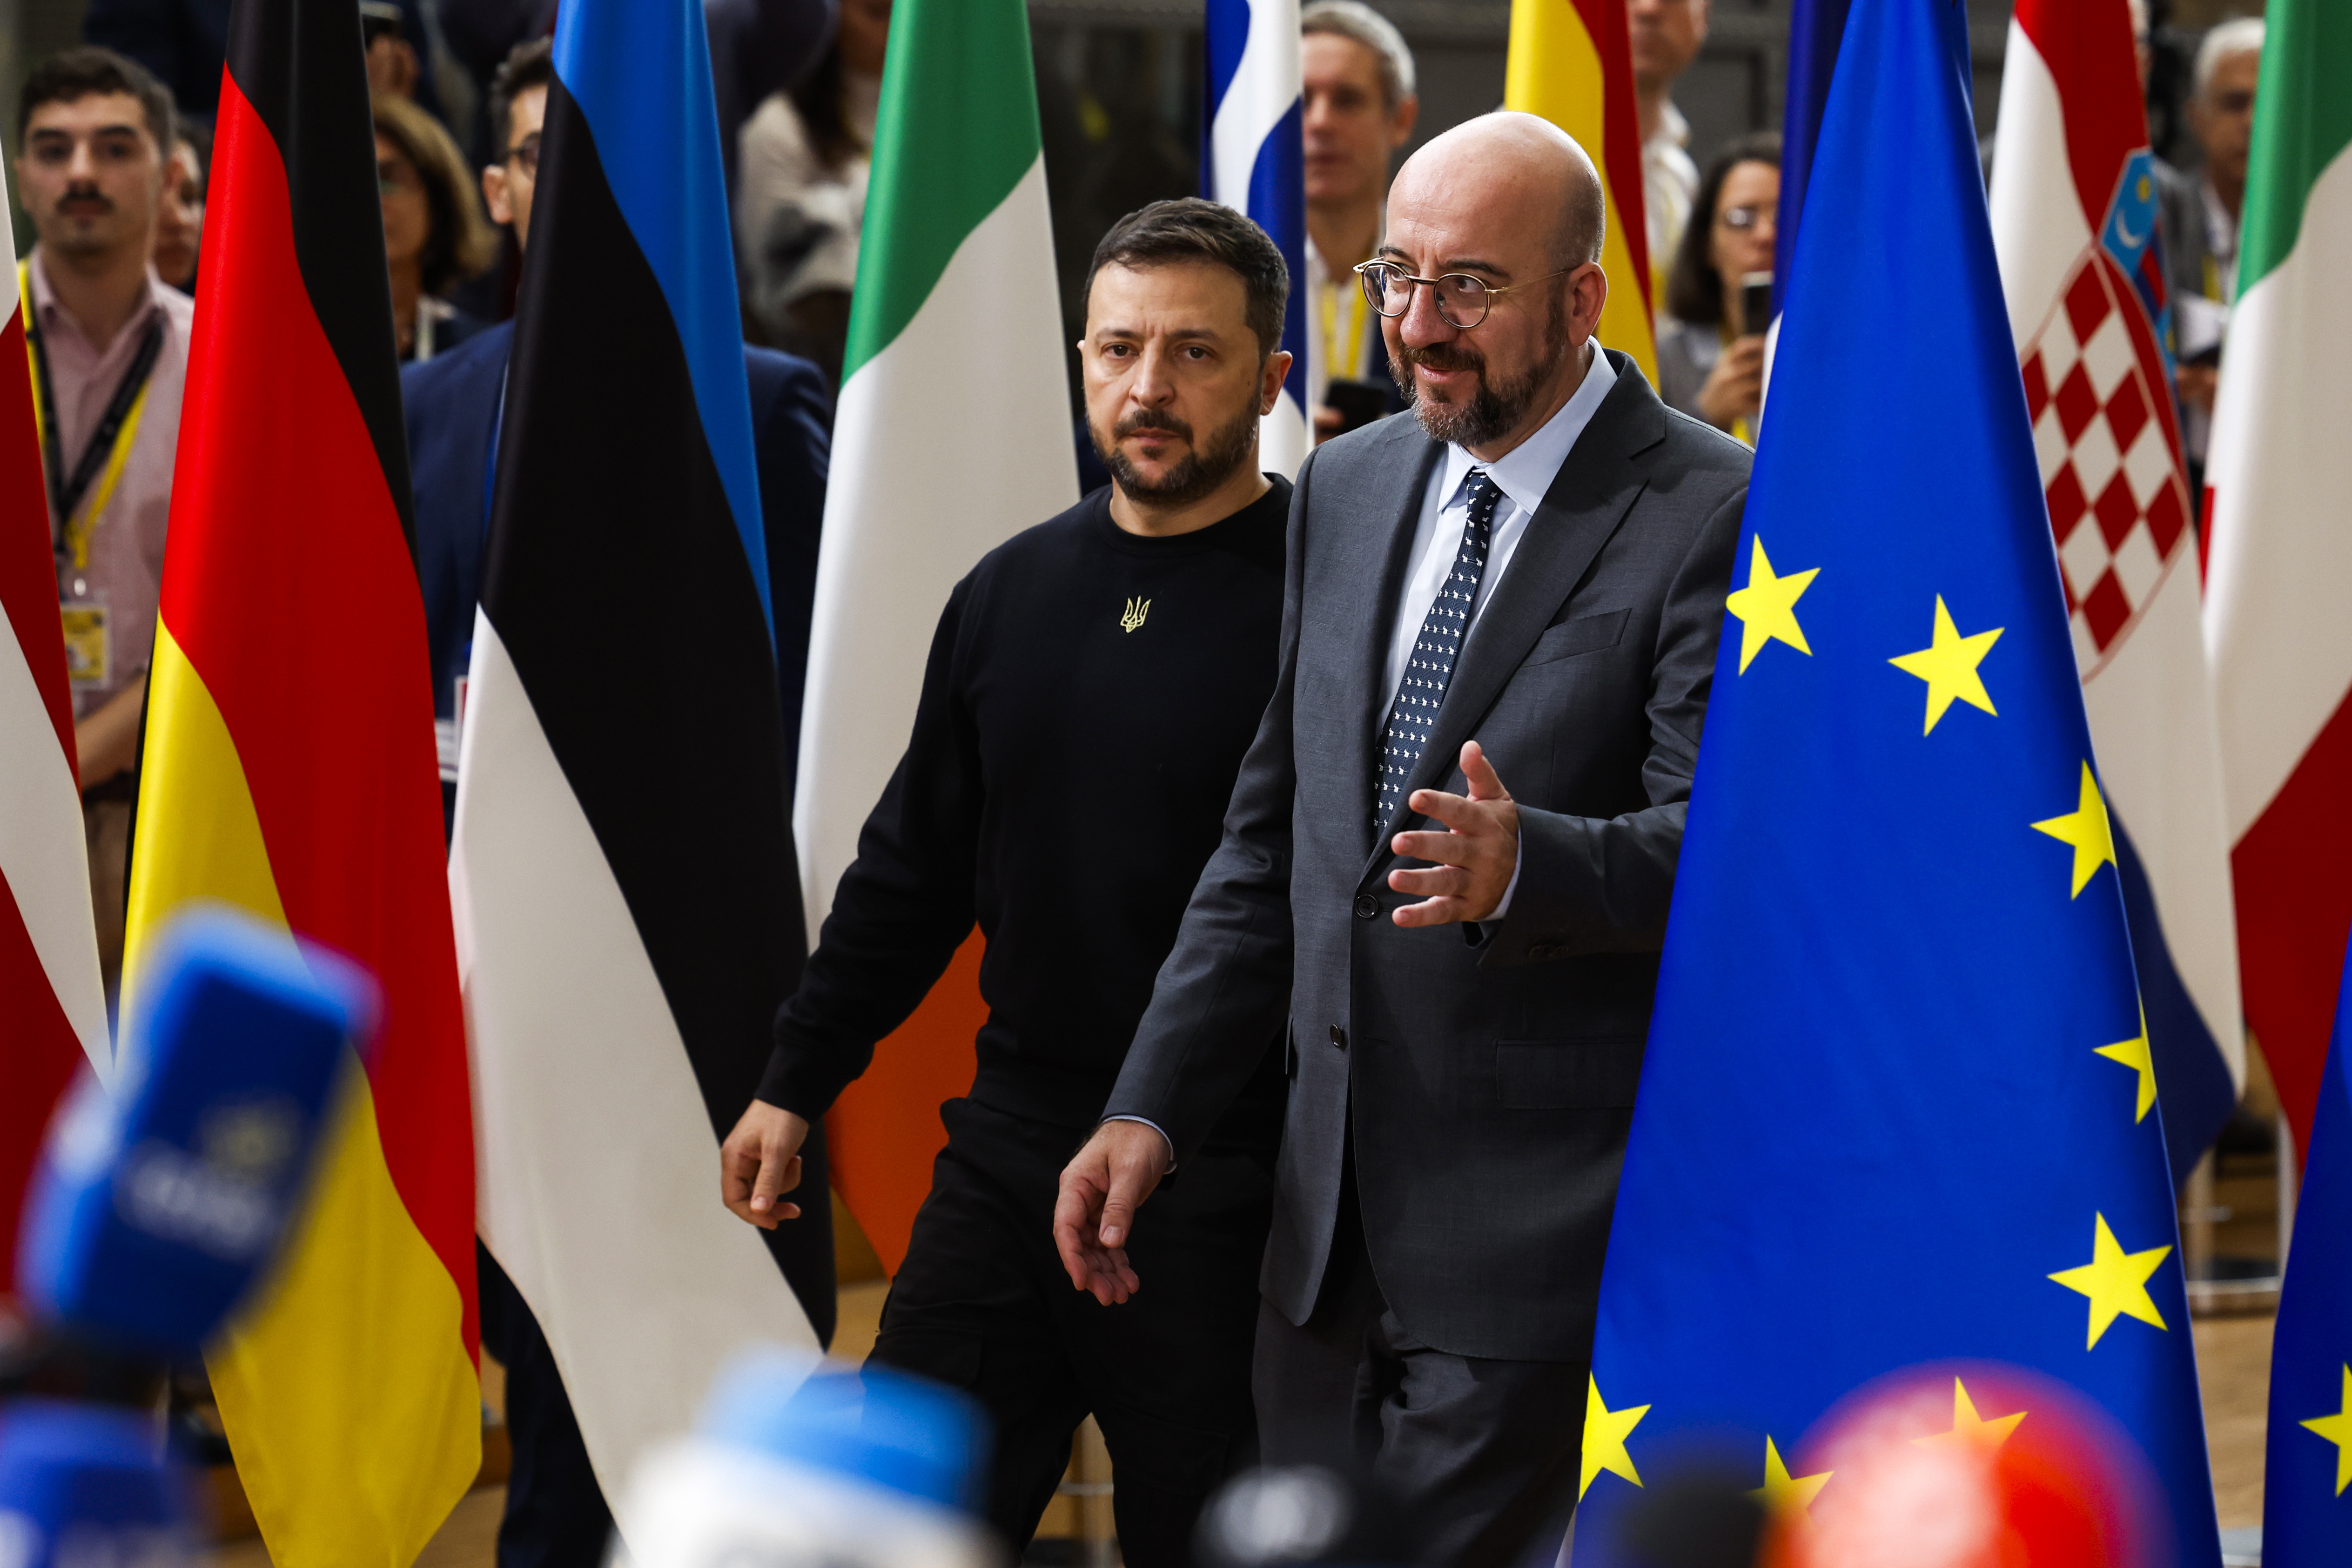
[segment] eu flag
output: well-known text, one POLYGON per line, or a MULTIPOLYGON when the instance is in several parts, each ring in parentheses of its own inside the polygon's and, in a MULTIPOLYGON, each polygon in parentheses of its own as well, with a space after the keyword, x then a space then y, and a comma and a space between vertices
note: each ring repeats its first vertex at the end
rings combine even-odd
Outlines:
POLYGON ((2352 1048, 2352 984, 2340 990, 2333 1037, 2315 1118, 2275 1330, 2270 1386, 2263 1539, 2266 1562, 2287 1568, 2344 1562, 2352 1557, 2352 1082, 2347 1082, 2346 1057, 2352 1048))
POLYGON ((2114 855, 1990 236, 1971 119, 1964 10, 1958 0, 1853 0, 1813 165, 1686 830, 1656 1008, 1604 1275, 1584 1438, 1580 1552, 1703 1435, 1779 1508, 1822 1510, 1840 1480, 1803 1436, 1840 1400, 1902 1368, 1938 1368, 1948 1429, 1991 1445, 2053 1426, 2062 1402, 2137 1449, 2183 1563, 2219 1555, 2172 1196, 2114 855), (1995 1394, 1989 1365, 2017 1374, 1995 1394))

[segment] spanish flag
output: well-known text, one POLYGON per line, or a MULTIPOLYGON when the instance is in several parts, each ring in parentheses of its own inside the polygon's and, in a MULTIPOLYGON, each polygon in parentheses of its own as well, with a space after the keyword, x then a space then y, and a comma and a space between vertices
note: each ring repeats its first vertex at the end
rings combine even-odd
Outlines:
POLYGON ((1610 286, 1597 333, 1602 343, 1630 354, 1654 385, 1657 376, 1654 342, 1652 260, 1648 253, 1642 162, 1626 12, 1622 0, 1513 0, 1509 34, 1504 107, 1539 115, 1563 129, 1585 149, 1601 173, 1606 198, 1606 237, 1601 264, 1610 286))
POLYGON ((213 192, 153 658, 126 955, 127 1006, 136 1009, 145 963, 172 913, 194 900, 222 900, 346 955, 374 973, 384 1001, 379 1035, 322 1144, 310 1212, 289 1237, 278 1279, 209 1356, 214 1390, 265 1541, 279 1568, 407 1568, 479 1470, 472 1141, 465 1051, 444 859, 425 626, 413 562, 413 525, 359 20, 353 8, 306 0, 236 0, 220 101, 213 192))

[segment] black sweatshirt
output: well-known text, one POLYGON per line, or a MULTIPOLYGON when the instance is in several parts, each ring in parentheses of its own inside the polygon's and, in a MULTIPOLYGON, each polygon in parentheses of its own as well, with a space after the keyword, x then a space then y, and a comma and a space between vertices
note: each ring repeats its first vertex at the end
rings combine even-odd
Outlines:
MULTIPOLYGON (((1110 519, 1108 487, 990 552, 953 591, 931 646, 909 747, 865 826, 796 994, 781 1010, 760 1099, 814 1120, 870 1064, 876 1044, 913 1013, 976 921, 987 942, 979 980, 990 1016, 979 1034, 973 1100, 1004 1112, 1073 1129, 1091 1126, 1106 1101, 1200 873, 1217 844, 1234 780, 1276 681, 1289 484, 1278 479, 1259 500, 1207 529, 1166 539, 1127 534, 1110 519)), ((1278 1052, 1272 1052, 1230 1128, 1253 1143, 1276 1128, 1284 1086, 1278 1052)))

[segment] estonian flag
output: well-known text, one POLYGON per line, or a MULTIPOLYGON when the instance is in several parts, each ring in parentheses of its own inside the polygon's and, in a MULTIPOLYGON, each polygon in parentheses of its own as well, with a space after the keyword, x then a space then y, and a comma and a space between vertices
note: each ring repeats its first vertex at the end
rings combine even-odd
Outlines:
POLYGON ((473 650, 450 868, 480 1130, 480 1233, 544 1328, 608 1498, 649 1442, 685 1430, 718 1368, 749 1342, 818 1345, 833 1314, 830 1234, 818 1161, 801 1191, 808 1216, 763 1234, 720 1205, 719 1142, 754 1095, 777 1009, 805 954, 786 793, 753 442, 706 36, 697 0, 570 0, 562 12, 473 650))

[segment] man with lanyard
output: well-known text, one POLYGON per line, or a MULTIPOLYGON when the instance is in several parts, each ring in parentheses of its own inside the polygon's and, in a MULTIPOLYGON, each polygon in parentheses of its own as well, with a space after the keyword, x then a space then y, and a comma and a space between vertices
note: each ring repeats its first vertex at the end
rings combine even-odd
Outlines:
POLYGON ((1307 208, 1310 402, 1315 405, 1318 440, 1405 407, 1392 387, 1377 315, 1369 310, 1352 268, 1372 257, 1381 238, 1391 158, 1412 136, 1418 114, 1413 58, 1395 26, 1358 0, 1314 0, 1302 16, 1304 187, 1307 208))
POLYGON ((128 829, 145 681, 153 634, 194 304, 162 283, 151 265, 154 226, 175 132, 170 95, 142 67, 107 50, 82 47, 58 54, 30 74, 19 102, 16 189, 37 237, 21 274, 69 670, 102 972, 111 995, 121 966, 128 829))

